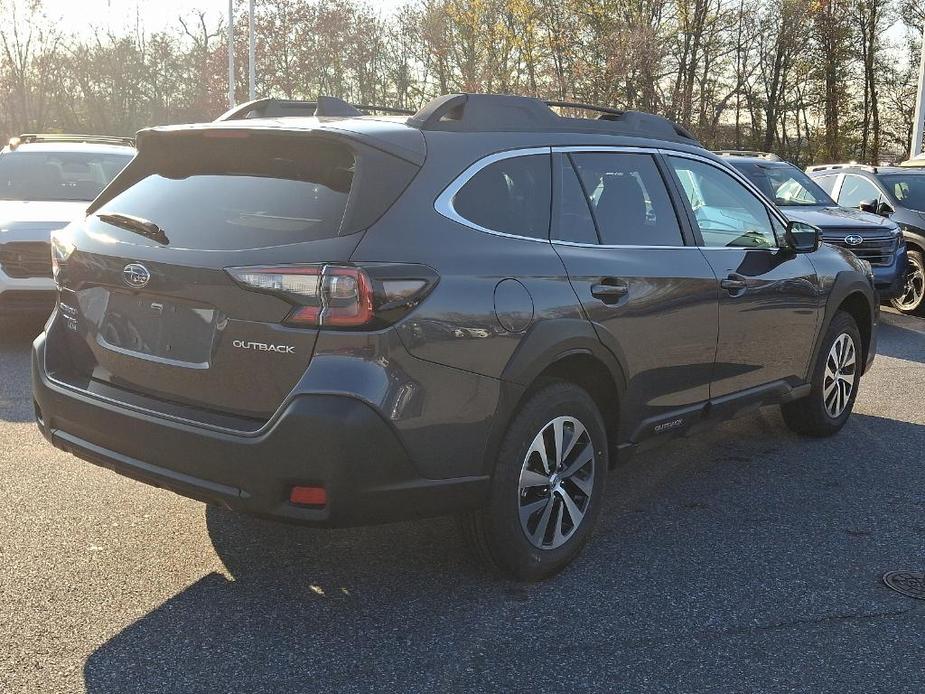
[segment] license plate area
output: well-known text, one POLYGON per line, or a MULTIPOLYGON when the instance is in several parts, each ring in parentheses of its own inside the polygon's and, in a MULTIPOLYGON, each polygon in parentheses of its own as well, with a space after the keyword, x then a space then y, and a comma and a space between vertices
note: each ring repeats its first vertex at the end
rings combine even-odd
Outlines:
POLYGON ((105 312, 97 333, 97 341, 102 347, 123 354, 170 365, 201 369, 208 368, 212 353, 217 313, 213 307, 203 304, 179 301, 152 294, 135 294, 113 291, 109 295, 105 312))

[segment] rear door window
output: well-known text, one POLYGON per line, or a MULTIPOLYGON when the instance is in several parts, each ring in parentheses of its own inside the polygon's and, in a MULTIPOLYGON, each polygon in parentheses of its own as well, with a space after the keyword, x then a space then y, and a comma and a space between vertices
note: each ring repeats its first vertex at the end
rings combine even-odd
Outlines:
POLYGON ((186 156, 166 157, 152 163, 141 179, 96 210, 99 214, 116 213, 138 217, 156 223, 170 240, 170 246, 223 250, 276 246, 338 236, 353 182, 354 155, 348 146, 333 143, 291 138, 255 138, 250 140, 220 139, 205 143, 187 144, 191 151, 186 156))
POLYGON ((578 153, 570 155, 580 179, 582 187, 589 202, 602 244, 609 245, 657 246, 684 246, 680 226, 663 179, 653 158, 647 154, 605 152, 607 153, 578 153))
POLYGON ((519 236, 541 239, 547 239, 549 235, 551 181, 550 156, 543 154, 510 157, 496 161, 479 170, 453 197, 453 208, 457 214, 468 221, 484 229, 519 236))

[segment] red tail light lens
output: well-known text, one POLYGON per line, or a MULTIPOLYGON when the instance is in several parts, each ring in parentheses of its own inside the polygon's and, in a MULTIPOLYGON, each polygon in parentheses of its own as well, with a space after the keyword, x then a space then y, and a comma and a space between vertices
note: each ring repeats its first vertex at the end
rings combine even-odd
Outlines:
POLYGON ((341 265, 326 264, 322 265, 305 265, 231 268, 225 269, 237 283, 250 290, 277 295, 293 304, 294 308, 286 318, 284 324, 303 327, 361 328, 375 328, 392 322, 419 302, 436 283, 436 275, 428 268, 417 270, 418 277, 408 276, 408 266, 382 265, 365 268, 341 265), (400 273, 396 268, 403 268, 406 272, 400 273))

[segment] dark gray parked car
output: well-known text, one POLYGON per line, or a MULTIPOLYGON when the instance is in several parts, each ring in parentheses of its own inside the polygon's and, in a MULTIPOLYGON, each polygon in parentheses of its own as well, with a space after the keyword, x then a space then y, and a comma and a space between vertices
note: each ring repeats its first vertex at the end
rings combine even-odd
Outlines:
POLYGON ((785 219, 754 187, 671 122, 648 114, 602 109, 596 120, 560 117, 538 99, 489 95, 451 95, 434 100, 412 117, 368 117, 340 101, 319 99, 316 117, 232 118, 209 124, 149 129, 138 134, 138 155, 91 206, 87 218, 53 237, 59 306, 34 347, 34 394, 38 427, 55 446, 119 473, 233 509, 300 523, 337 526, 455 513, 483 557, 516 577, 532 580, 551 575, 575 557, 595 525, 609 470, 639 447, 764 404, 780 403, 789 426, 809 435, 832 435, 846 423, 863 373, 874 357, 878 307, 869 267, 846 251, 819 245, 817 229, 785 219))

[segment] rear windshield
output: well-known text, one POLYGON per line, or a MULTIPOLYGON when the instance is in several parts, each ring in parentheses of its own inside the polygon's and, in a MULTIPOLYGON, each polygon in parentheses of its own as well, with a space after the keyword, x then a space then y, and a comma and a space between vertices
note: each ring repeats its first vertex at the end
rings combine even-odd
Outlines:
POLYGON ((126 147, 126 154, 81 152, 34 152, 22 151, 8 152, 0 155, 0 199, 6 200, 53 201, 92 201, 102 190, 132 159, 135 150, 126 147))
POLYGON ((353 180, 355 162, 352 151, 342 144, 280 137, 246 139, 224 138, 189 141, 184 146, 159 148, 142 167, 141 179, 96 210, 97 214, 120 214, 134 216, 152 222, 162 229, 172 247, 204 248, 223 250, 283 245, 336 236, 340 230, 353 180))

